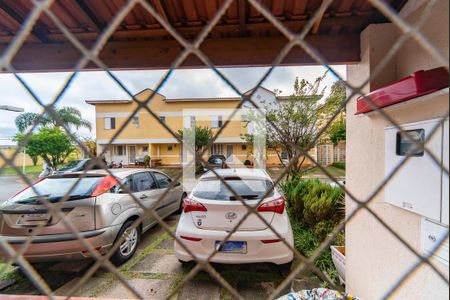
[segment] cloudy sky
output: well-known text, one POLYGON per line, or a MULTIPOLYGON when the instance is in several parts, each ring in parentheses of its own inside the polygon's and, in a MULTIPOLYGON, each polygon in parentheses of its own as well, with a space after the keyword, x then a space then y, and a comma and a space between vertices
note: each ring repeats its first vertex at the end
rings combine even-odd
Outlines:
MULTIPOLYGON (((81 110, 84 118, 95 124, 95 114, 94 107, 85 103, 85 100, 118 99, 129 99, 124 91, 104 72, 80 72, 58 102, 58 106, 72 106, 81 110)), ((169 98, 210 97, 219 97, 238 96, 221 78, 212 71, 205 69, 197 70, 178 70, 173 73, 159 92, 169 98)), ((293 90, 292 86, 296 77, 313 80, 324 73, 325 68, 320 66, 312 67, 278 67, 264 83, 263 86, 271 90, 277 89, 281 90, 283 95, 290 95, 293 90)), ((23 107, 27 112, 42 112, 41 108, 25 90, 16 78, 9 74, 0 74, 0 105, 10 105, 23 107)), ((44 104, 52 101, 68 77, 70 73, 37 73, 20 75, 44 104)), ((164 75, 166 71, 119 71, 114 74, 125 84, 132 93, 136 93, 146 88, 155 88, 159 81, 164 75)), ((242 93, 254 87, 268 68, 230 68, 220 70, 242 93)), ((16 132, 14 120, 18 113, 0 110, 0 139, 13 136, 16 132)), ((330 72, 323 85, 329 88, 336 79, 330 72)), ((90 132, 86 130, 80 130, 79 135, 95 137, 95 128, 90 132)), ((345 79, 345 66, 334 66, 333 68, 345 79)))

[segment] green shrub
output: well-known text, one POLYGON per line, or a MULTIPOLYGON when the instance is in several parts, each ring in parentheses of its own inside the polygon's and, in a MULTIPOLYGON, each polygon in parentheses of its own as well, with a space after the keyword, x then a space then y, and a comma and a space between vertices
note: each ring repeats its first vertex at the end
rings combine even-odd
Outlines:
POLYGON ((298 218, 309 227, 313 227, 317 224, 323 221, 330 222, 337 224, 343 217, 343 202, 344 194, 341 189, 319 181, 320 180, 309 180, 303 181, 298 178, 294 178, 284 183, 281 186, 287 201, 289 207, 294 217, 298 218))
POLYGON ((281 189, 283 190, 285 198, 287 202, 291 212, 296 216, 302 216, 303 214, 304 207, 302 195, 304 194, 305 185, 301 179, 301 177, 294 177, 281 184, 281 189))
POLYGON ((346 168, 346 163, 341 161, 342 162, 335 162, 331 165, 336 168, 345 170, 346 168))
MULTIPOLYGON (((314 229, 308 228, 297 219, 292 217, 292 213, 290 211, 289 215, 290 215, 294 238, 294 245, 297 250, 302 254, 307 257, 312 256, 320 245, 321 241, 316 234, 314 229)), ((327 273, 330 278, 335 282, 338 282, 339 279, 337 271, 332 261, 331 250, 327 249, 317 259, 314 264, 322 271, 327 273)), ((334 244, 340 245, 339 239, 341 239, 344 233, 340 233, 337 237, 334 244)))
POLYGON ((302 223, 295 219, 291 217, 292 221, 291 223, 294 237, 294 245, 297 250, 301 253, 307 257, 311 256, 320 244, 313 231, 305 227, 302 223))
POLYGON ((324 251, 320 257, 315 261, 315 265, 321 270, 327 273, 330 278, 336 283, 337 283, 339 279, 339 275, 333 263, 332 258, 331 250, 327 249, 329 250, 324 251))
POLYGON ((334 221, 321 221, 316 224, 313 229, 315 235, 319 241, 321 241, 325 240, 326 237, 333 232, 336 225, 334 221))
MULTIPOLYGON (((333 187, 329 184, 323 183, 318 180, 308 180, 304 181, 298 177, 294 177, 284 182, 281 186, 288 205, 288 210, 294 236, 294 245, 298 251, 307 257, 312 256, 320 245, 326 238, 331 233, 335 230, 337 224, 341 222, 345 214, 344 199, 344 192, 338 187, 333 187)), ((314 263, 321 270, 327 273, 334 282, 338 282, 338 274, 332 261, 331 251, 328 249, 321 254, 314 263)), ((333 243, 339 245, 343 245, 345 241, 344 233, 339 233, 333 243)))

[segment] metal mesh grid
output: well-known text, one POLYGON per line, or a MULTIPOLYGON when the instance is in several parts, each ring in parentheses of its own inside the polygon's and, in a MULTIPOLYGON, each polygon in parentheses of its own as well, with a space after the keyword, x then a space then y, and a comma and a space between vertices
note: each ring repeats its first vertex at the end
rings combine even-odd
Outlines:
MULTIPOLYGON (((219 70, 199 48, 234 0, 225 0, 214 18, 209 22, 193 42, 187 40, 177 32, 167 20, 160 16, 153 7, 143 0, 129 0, 117 13, 90 50, 80 42, 49 8, 55 0, 33 0, 34 7, 23 24, 20 31, 9 44, 0 58, 0 65, 3 71, 11 72, 24 88, 43 109, 42 115, 46 113, 53 117, 59 125, 70 135, 72 134, 55 113, 54 108, 79 72, 83 70, 89 62, 95 63, 99 69, 104 70, 123 91, 137 102, 138 106, 114 135, 98 157, 101 157, 140 110, 146 111, 156 120, 176 139, 181 143, 179 137, 164 123, 160 121, 158 115, 149 108, 149 104, 157 93, 188 56, 192 54, 196 56, 242 98, 234 113, 239 109, 246 103, 259 108, 251 99, 257 88, 249 95, 245 95, 219 70), (184 48, 161 79, 154 91, 145 101, 138 101, 123 82, 100 60, 99 53, 122 21, 139 2, 175 39, 184 48), (79 50, 81 57, 51 103, 46 105, 40 100, 20 74, 15 71, 11 63, 32 30, 41 14, 46 14, 71 43, 79 50)), ((309 154, 309 150, 320 138, 350 100, 355 96, 363 96, 375 111, 401 132, 405 132, 401 126, 361 91, 364 87, 381 72, 406 41, 412 37, 437 61, 448 68, 448 60, 427 38, 421 31, 421 27, 430 16, 439 0, 431 0, 427 2, 425 10, 416 24, 409 24, 382 0, 370 0, 369 2, 398 27, 402 34, 374 70, 360 86, 354 86, 340 77, 327 62, 318 49, 313 48, 305 39, 316 22, 331 4, 333 0, 324 0, 317 11, 309 20, 301 33, 295 34, 283 25, 266 7, 256 0, 247 1, 289 40, 272 63, 271 67, 257 83, 259 88, 294 47, 300 47, 317 63, 326 67, 337 77, 343 81, 350 92, 346 100, 320 130, 312 143, 303 149, 292 144, 298 151, 297 156, 293 158, 275 181, 275 186, 279 184, 290 168, 300 156, 305 156, 310 160, 330 179, 342 188, 349 199, 355 203, 357 207, 318 248, 312 256, 307 258, 290 246, 272 226, 258 214, 256 208, 250 206, 213 170, 218 178, 247 209, 247 214, 229 233, 222 243, 228 241, 236 230, 250 215, 254 214, 283 241, 301 263, 285 278, 268 298, 274 298, 287 286, 294 277, 305 269, 313 271, 332 288, 342 289, 314 265, 315 261, 331 244, 339 232, 364 209, 417 258, 417 263, 409 269, 405 269, 402 276, 386 292, 384 298, 388 298, 402 288, 407 280, 423 265, 428 265, 448 286, 448 278, 429 261, 433 255, 423 256, 370 208, 370 204, 386 185, 406 163, 411 156, 407 155, 377 186, 367 198, 360 199, 338 181, 309 154)), ((71 297, 101 266, 112 273, 136 298, 144 297, 132 286, 109 260, 112 254, 123 241, 123 237, 116 241, 110 252, 103 256, 87 242, 74 225, 66 219, 61 209, 70 194, 84 175, 96 165, 101 165, 111 175, 113 175, 101 159, 94 157, 87 169, 58 204, 52 204, 44 197, 39 198, 53 216, 59 216, 69 232, 73 233, 82 244, 95 259, 94 263, 66 296, 71 297)), ((217 254, 217 250, 206 260, 199 260, 183 242, 176 237, 168 224, 154 211, 180 178, 179 174, 152 208, 147 208, 132 193, 128 188, 120 183, 121 186, 145 212, 144 216, 134 221, 132 226, 137 228, 146 216, 153 216, 167 233, 179 243, 198 263, 169 294, 168 299, 177 294, 180 288, 200 271, 204 270, 232 295, 239 299, 244 299, 209 262, 212 257, 217 254)), ((7 255, 9 263, 16 263, 22 267, 30 281, 45 295, 54 298, 53 292, 39 273, 23 256, 34 239, 43 230, 43 225, 39 225, 17 252, 6 240, 0 238, 0 246, 7 255)), ((0 152, 0 157, 6 162, 1 168, 11 166, 27 185, 31 185, 30 179, 14 164, 15 157, 20 153, 37 125, 30 129, 12 157, 8 158, 0 152)), ((233 114, 218 131, 203 152, 203 155, 227 126, 234 115, 233 114)), ((449 114, 445 112, 427 140, 432 138, 449 114)), ((425 150, 439 167, 443 168, 437 156, 425 144, 425 150)), ((76 137, 72 135, 73 139, 85 153, 89 153, 84 144, 76 137)), ((416 149, 424 147, 406 134, 416 149)), ((434 252, 438 249, 448 237, 448 230, 446 235, 434 252)), ((271 121, 267 119, 268 123, 281 133, 271 121)), ((443 172, 448 175, 448 170, 444 168, 443 172)), ((39 192, 32 187, 36 195, 39 192)), ((209 166, 201 159, 204 165, 209 166)))

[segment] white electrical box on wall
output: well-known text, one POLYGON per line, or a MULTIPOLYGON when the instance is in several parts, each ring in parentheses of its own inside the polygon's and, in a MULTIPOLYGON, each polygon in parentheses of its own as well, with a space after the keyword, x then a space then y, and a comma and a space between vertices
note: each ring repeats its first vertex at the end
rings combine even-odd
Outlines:
MULTIPOLYGON (((442 198, 442 217, 441 223, 449 225, 449 175, 443 171, 443 175, 442 198)), ((448 170, 449 168, 449 120, 446 120, 443 130, 444 130, 443 137, 443 164, 445 169, 448 170)))
POLYGON ((431 255, 445 265, 449 266, 449 241, 446 237, 449 229, 445 226, 436 223, 423 217, 421 225, 421 247, 423 254, 427 256, 431 255), (444 237, 447 239, 443 242, 444 237), (438 249, 438 247, 442 242, 442 244, 438 249))
MULTIPOLYGON (((389 176, 391 173, 410 152, 412 155, 402 167, 388 183, 385 189, 385 201, 391 204, 431 219, 448 225, 448 209, 449 205, 448 186, 448 177, 443 170, 442 165, 446 164, 448 169, 448 120, 444 126, 440 126, 425 146, 433 152, 439 163, 436 163, 432 158, 423 148, 415 149, 410 140, 395 127, 389 127, 385 129, 385 176, 389 176)), ((401 124, 407 135, 419 143, 423 142, 429 138, 433 130, 439 123, 439 119, 413 123, 401 124)))

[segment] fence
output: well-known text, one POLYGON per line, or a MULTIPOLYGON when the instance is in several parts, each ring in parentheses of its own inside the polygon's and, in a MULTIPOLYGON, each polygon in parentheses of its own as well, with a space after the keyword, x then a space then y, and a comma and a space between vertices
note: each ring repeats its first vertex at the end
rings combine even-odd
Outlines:
MULTIPOLYGON (((82 43, 58 17, 50 8, 54 0, 32 0, 33 7, 21 26, 20 30, 8 44, 1 55, 0 64, 3 71, 12 73, 21 85, 42 108, 44 112, 52 116, 60 126, 70 134, 70 130, 55 114, 54 108, 77 75, 81 71, 91 62, 106 73, 129 97, 134 99, 133 94, 125 83, 119 79, 99 57, 99 54, 111 36, 135 5, 139 4, 158 21, 183 48, 159 82, 154 92, 131 113, 125 123, 114 135, 105 149, 109 147, 140 110, 146 111, 159 122, 159 117, 148 105, 156 94, 168 81, 174 70, 181 66, 189 55, 194 55, 224 81, 233 90, 241 96, 242 100, 236 110, 247 104, 257 107, 252 98, 254 92, 248 95, 243 94, 231 80, 217 68, 201 49, 202 44, 227 11, 234 0, 225 0, 214 16, 192 43, 178 33, 167 19, 160 14, 149 2, 141 0, 128 0, 104 29, 91 48, 82 43), (45 105, 23 77, 14 68, 12 63, 41 15, 46 15, 82 55, 51 104, 45 105)), ((255 215, 282 240, 300 262, 272 293, 269 298, 274 298, 301 272, 308 269, 315 273, 332 288, 341 289, 313 264, 321 254, 328 248, 339 232, 362 211, 366 211, 372 216, 393 236, 412 253, 417 257, 417 263, 411 268, 404 270, 403 274, 385 293, 385 298, 393 296, 422 265, 428 265, 448 286, 448 278, 431 261, 432 255, 422 255, 383 220, 370 206, 374 199, 411 157, 411 152, 382 180, 374 191, 365 199, 360 199, 337 180, 321 165, 314 160, 309 151, 324 133, 328 127, 340 114, 351 99, 356 96, 361 96, 390 124, 402 132, 402 127, 387 113, 363 93, 363 87, 373 79, 380 75, 384 68, 407 40, 411 37, 428 52, 430 56, 448 69, 448 60, 427 38, 421 31, 421 27, 430 16, 439 1, 435 0, 427 1, 425 9, 417 24, 410 24, 401 17, 385 1, 379 0, 368 1, 401 31, 401 35, 375 69, 360 86, 354 86, 339 76, 327 62, 319 49, 315 49, 305 38, 334 1, 323 0, 316 12, 308 19, 300 33, 294 33, 277 18, 259 0, 248 0, 248 4, 256 10, 287 38, 287 43, 273 61, 272 65, 256 85, 261 86, 271 73, 287 56, 294 47, 300 47, 318 64, 325 66, 337 77, 343 80, 349 92, 345 101, 318 133, 314 142, 304 148, 291 144, 298 150, 297 154, 275 181, 275 187, 280 183, 292 165, 300 156, 304 156, 315 163, 319 169, 344 190, 348 200, 357 206, 322 244, 311 257, 306 257, 286 242, 266 220, 259 215, 255 207, 249 205, 213 170, 220 180, 248 210, 247 214, 229 233, 222 243, 228 241, 236 230, 249 215, 255 215)), ((70 298, 101 266, 112 273, 135 297, 143 298, 109 260, 112 254, 123 243, 124 237, 120 237, 107 255, 102 255, 88 243, 75 226, 65 218, 61 208, 68 199, 68 195, 75 189, 78 180, 70 189, 60 203, 52 204, 44 196, 39 199, 52 215, 60 218, 67 230, 75 235, 95 260, 95 262, 66 296, 70 298)), ((230 285, 210 263, 211 258, 217 254, 218 250, 214 251, 207 260, 197 259, 196 254, 191 252, 182 239, 177 239, 170 227, 158 214, 155 210, 180 178, 181 173, 165 191, 153 208, 147 208, 133 194, 126 185, 119 184, 145 212, 145 216, 151 216, 157 220, 164 230, 182 246, 196 260, 197 264, 170 293, 169 298, 177 294, 180 288, 203 269, 233 296, 239 299, 243 298, 234 287, 230 285)), ((54 298, 53 291, 33 266, 23 256, 35 237, 43 230, 44 225, 39 225, 17 251, 4 239, 0 237, 0 247, 7 256, 8 262, 20 265, 28 278, 42 294, 54 298)), ((0 151, 0 158, 7 162, 0 168, 12 167, 26 184, 31 185, 31 181, 14 162, 14 158, 21 153, 23 147, 37 124, 28 131, 24 141, 11 158, 5 157, 0 151)), ((444 173, 448 175, 448 170, 442 166, 437 154, 432 152, 426 144, 427 140, 425 144, 425 150, 444 173)), ((106 172, 113 175, 101 159, 94 157, 83 176, 96 165, 102 165, 106 172)), ((227 126, 228 120, 204 149, 208 149, 227 126)), ((424 146, 409 135, 405 134, 416 150, 424 146)), ((159 123, 176 139, 181 143, 179 137, 164 122, 159 123)), ((445 111, 438 125, 432 131, 431 138, 449 115, 445 111)), ((73 136, 80 148, 89 153, 84 144, 73 136)), ((137 227, 143 221, 143 217, 134 221, 132 226, 137 227)), ((438 250, 448 237, 448 229, 445 238, 434 251, 438 250)), ((277 126, 268 120, 269 126, 277 126)))

